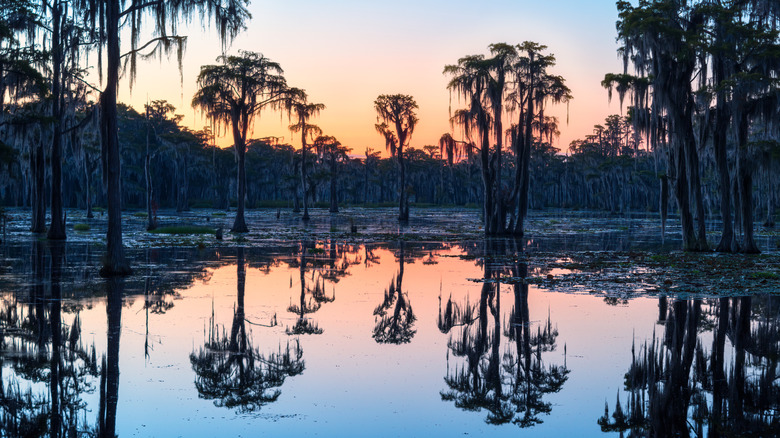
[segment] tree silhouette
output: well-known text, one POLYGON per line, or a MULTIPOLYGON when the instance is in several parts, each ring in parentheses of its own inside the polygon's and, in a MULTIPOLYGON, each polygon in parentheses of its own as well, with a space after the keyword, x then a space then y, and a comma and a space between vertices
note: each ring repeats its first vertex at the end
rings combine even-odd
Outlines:
POLYGON ((46 238, 63 241, 66 237, 63 214, 62 181, 63 149, 70 137, 67 133, 82 128, 77 125, 70 127, 65 125, 73 119, 75 108, 85 96, 84 71, 80 66, 85 40, 89 39, 88 32, 84 29, 82 17, 71 2, 60 0, 38 3, 15 0, 7 0, 0 5, 3 11, 0 41, 0 91, 3 95, 0 104, 3 114, 12 116, 0 122, 0 126, 10 122, 17 125, 15 131, 26 130, 31 124, 41 131, 32 169, 35 180, 32 231, 38 233, 46 231, 45 218, 46 201, 44 192, 48 191, 51 205, 51 221, 46 238), (30 85, 39 81, 41 86, 36 97, 29 94, 30 85), (23 119, 17 118, 21 107, 27 107, 32 110, 23 119), (6 96, 11 98, 10 107, 5 107, 6 96), (43 161, 49 162, 49 173, 44 175, 46 165, 43 161), (44 158, 44 142, 48 157, 44 158), (48 184, 47 190, 42 189, 43 184, 48 184))
POLYGON ((408 221, 409 217, 408 194, 406 183, 405 149, 408 145, 418 120, 416 113, 418 106, 412 96, 400 94, 380 95, 374 102, 375 108, 378 114, 375 129, 384 137, 386 146, 390 153, 397 160, 399 172, 399 221, 408 221))
POLYGON ((544 114, 547 102, 558 103, 567 102, 572 98, 570 89, 566 86, 564 78, 548 73, 548 68, 555 65, 555 56, 541 53, 548 47, 534 42, 527 41, 517 46, 519 54, 518 60, 514 67, 517 83, 511 95, 511 101, 516 108, 520 109, 517 123, 512 126, 512 144, 515 155, 515 183, 511 203, 515 207, 509 224, 515 235, 523 235, 523 219, 527 215, 529 190, 530 172, 529 164, 535 140, 542 143, 546 133, 550 139, 558 129, 549 123, 544 114), (534 132, 538 132, 538 140, 535 139, 534 132))
POLYGON ((309 124, 309 120, 314 117, 318 116, 321 111, 325 109, 325 105, 320 103, 308 103, 306 94, 302 91, 292 94, 285 104, 289 115, 294 113, 297 122, 288 128, 293 132, 299 132, 301 137, 301 154, 300 165, 304 212, 302 220, 309 220, 308 203, 308 195, 306 175, 306 155, 308 152, 308 147, 307 140, 313 140, 322 133, 321 129, 315 125, 309 124))
POLYGON ((175 110, 173 105, 164 100, 155 100, 145 105, 146 115, 146 150, 144 162, 144 178, 146 189, 147 231, 155 230, 157 226, 156 219, 156 213, 153 182, 152 177, 151 163, 152 159, 159 151, 153 153, 150 149, 150 142, 153 138, 155 143, 159 144, 161 135, 169 131, 172 122, 175 126, 182 117, 177 115, 174 119, 169 119, 169 115, 173 115, 175 110))
POLYGON ((451 123, 462 126, 465 134, 470 140, 474 134, 481 166, 483 190, 483 215, 485 226, 485 234, 490 235, 503 233, 504 224, 498 219, 500 188, 496 186, 498 178, 497 173, 498 169, 496 164, 499 160, 500 151, 496 150, 491 153, 490 146, 491 129, 494 122, 490 107, 491 103, 487 101, 488 89, 492 83, 491 72, 492 63, 485 60, 484 55, 473 55, 459 59, 458 64, 445 66, 444 73, 452 76, 447 88, 463 97, 467 103, 467 108, 458 110, 452 116, 451 123))
MULTIPOLYGON (((779 66, 776 29, 780 18, 777 8, 767 1, 743 2, 658 0, 642 2, 635 6, 628 2, 619 2, 618 35, 623 45, 620 49, 625 61, 623 74, 607 74, 601 84, 611 92, 616 89, 622 102, 627 93, 631 98, 632 123, 647 139, 653 150, 659 151, 667 163, 668 175, 663 175, 664 188, 667 180, 671 182, 680 212, 684 250, 703 251, 708 249, 705 220, 708 192, 703 186, 702 163, 714 158, 718 181, 719 207, 722 220, 722 232, 717 251, 759 252, 753 237, 753 175, 759 166, 760 145, 779 133, 774 126, 778 116, 774 108, 778 87, 775 79, 779 66), (710 141, 714 156, 707 157, 710 141)), ((771 168, 772 162, 768 159, 762 167, 771 168)))
POLYGON ((30 232, 41 233, 46 230, 45 220, 46 212, 44 139, 42 135, 42 125, 47 124, 46 110, 44 100, 51 90, 44 76, 36 67, 45 64, 45 55, 41 48, 37 47, 34 37, 42 21, 38 9, 47 7, 23 0, 3 0, 0 4, 0 136, 0 154, 2 162, 8 165, 9 173, 11 163, 26 155, 28 156, 28 165, 33 183, 30 190, 32 210, 30 232))
POLYGON ((449 179, 450 183, 449 190, 449 196, 453 203, 456 202, 454 198, 454 169, 455 163, 460 161, 464 156, 470 157, 476 149, 475 144, 462 141, 455 140, 450 133, 444 133, 439 140, 439 153, 442 160, 446 162, 449 170, 449 179))
MULTIPOLYGON (((702 24, 701 20, 678 15, 676 2, 672 1, 665 5, 661 3, 644 5, 636 10, 621 4, 620 20, 618 26, 620 37, 625 45, 625 57, 638 49, 643 56, 636 57, 636 65, 642 74, 646 71, 660 79, 652 87, 653 96, 658 96, 657 103, 663 106, 653 108, 663 112, 668 120, 670 132, 674 133, 670 138, 671 145, 670 166, 683 229, 684 249, 689 250, 707 250, 707 245, 704 224, 705 219, 700 187, 698 154, 695 145, 693 122, 693 88, 692 81, 695 69, 696 57, 694 46, 687 43, 699 30, 702 24), (655 16, 655 29, 637 26, 636 17, 646 15, 655 16), (695 201, 699 221, 694 234, 694 227, 690 204, 695 201)), ((637 88, 644 96, 650 83, 635 81, 637 88)), ((603 82, 609 88, 618 77, 608 75, 603 82)), ((636 102, 639 106, 645 102, 636 102)))
POLYGON ((83 42, 92 36, 86 28, 82 15, 70 11, 79 9, 70 2, 61 0, 41 3, 42 16, 50 20, 42 25, 45 33, 50 33, 50 38, 43 38, 44 44, 49 43, 50 80, 51 92, 50 98, 52 127, 50 156, 51 212, 51 220, 47 235, 49 240, 62 240, 66 239, 65 222, 63 214, 62 181, 63 149, 69 138, 67 132, 81 128, 77 125, 70 127, 65 125, 72 117, 79 100, 77 96, 86 94, 84 83, 84 71, 80 68, 83 42))
POLYGON ((329 189, 330 199, 330 206, 329 211, 336 214, 339 210, 338 205, 338 194, 337 183, 339 174, 338 169, 338 163, 348 160, 347 154, 351 149, 344 147, 334 136, 319 136, 314 143, 314 147, 322 161, 326 161, 329 168, 330 190, 329 189))
MULTIPOLYGON (((444 74, 451 76, 448 89, 466 101, 466 108, 457 110, 452 116, 451 123, 461 126, 468 139, 474 138, 476 149, 479 153, 483 186, 483 212, 486 235, 495 235, 507 233, 523 235, 523 219, 527 214, 530 173, 529 166, 532 147, 534 140, 534 120, 544 121, 544 104, 549 101, 556 103, 568 101, 571 97, 570 90, 565 85, 563 78, 549 74, 546 69, 554 64, 555 58, 551 55, 540 55, 547 47, 530 41, 516 46, 500 43, 489 45, 490 57, 483 55, 471 55, 459 59, 457 64, 444 66, 444 74), (505 102, 518 111, 519 119, 508 131, 511 138, 515 160, 514 167, 515 174, 511 193, 505 194, 507 190, 502 181, 503 141, 505 133, 503 127, 505 102), (507 211, 511 215, 507 224, 507 211)), ((545 124, 540 122, 536 127, 541 142, 545 124)), ((443 145, 451 148, 452 142, 445 137, 443 145)))
POLYGON ((107 276, 128 274, 132 271, 125 257, 122 241, 120 155, 118 135, 118 119, 117 98, 120 71, 124 57, 129 65, 130 83, 135 77, 138 56, 146 57, 170 54, 173 49, 177 49, 177 58, 181 61, 185 38, 176 34, 179 22, 187 19, 196 12, 213 21, 223 44, 233 39, 245 26, 245 22, 250 16, 245 7, 246 0, 187 0, 172 2, 134 0, 127 4, 119 0, 80 0, 76 3, 94 32, 94 38, 98 48, 98 73, 103 74, 103 53, 105 49, 105 87, 100 98, 100 128, 103 151, 102 158, 103 179, 106 186, 108 211, 107 248, 101 275, 107 276), (143 23, 152 20, 152 39, 141 45, 143 23), (125 53, 121 53, 120 36, 123 30, 129 30, 130 49, 125 53))
POLYGON ((373 168, 377 167, 377 163, 380 159, 380 153, 370 148, 366 148, 365 153, 364 167, 363 194, 363 204, 368 204, 369 188, 369 175, 373 168))
POLYGON ((282 75, 283 71, 278 63, 273 62, 261 54, 247 51, 240 51, 238 56, 223 55, 216 59, 222 64, 202 66, 198 79, 198 90, 192 100, 193 107, 199 108, 206 112, 207 117, 220 126, 231 129, 238 166, 237 184, 238 188, 238 209, 231 231, 238 233, 248 232, 244 216, 246 197, 246 171, 245 162, 248 130, 256 118, 266 109, 278 109, 290 100, 290 93, 301 94, 300 90, 291 90, 282 75))

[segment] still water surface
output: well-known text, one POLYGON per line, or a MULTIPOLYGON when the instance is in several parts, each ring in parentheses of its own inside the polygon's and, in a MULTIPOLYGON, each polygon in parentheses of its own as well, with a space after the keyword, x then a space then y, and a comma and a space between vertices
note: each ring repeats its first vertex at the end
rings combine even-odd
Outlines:
POLYGON ((352 245, 335 242, 302 242, 262 248, 188 249, 151 249, 134 251, 136 275, 124 280, 103 280, 93 276, 100 251, 80 243, 60 247, 37 241, 5 248, 0 280, 2 436, 256 436, 270 434, 278 436, 619 436, 619 432, 662 436, 753 431, 765 437, 777 434, 779 331, 780 300, 773 296, 683 299, 643 295, 626 301, 594 294, 567 294, 522 283, 522 278, 549 274, 542 268, 530 268, 508 243, 404 243, 352 245))

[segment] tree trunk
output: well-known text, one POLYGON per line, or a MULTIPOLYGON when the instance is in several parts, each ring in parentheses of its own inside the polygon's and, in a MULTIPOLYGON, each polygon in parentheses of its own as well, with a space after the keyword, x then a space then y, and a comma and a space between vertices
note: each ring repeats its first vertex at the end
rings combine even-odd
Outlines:
POLYGON ((147 225, 147 231, 155 230, 157 226, 156 221, 156 213, 153 207, 154 192, 153 187, 153 183, 151 175, 151 157, 149 149, 149 136, 150 134, 148 125, 147 124, 146 152, 144 164, 144 168, 146 188, 147 225))
POLYGON ((672 146, 674 149, 671 153, 673 166, 669 166, 675 170, 675 177, 673 180, 673 184, 678 206, 678 210, 681 218, 681 223, 684 251, 698 251, 698 243, 694 234, 693 219, 690 209, 689 192, 685 161, 685 156, 682 145, 675 141, 672 146))
MULTIPOLYGON (((738 248, 734 231, 732 215, 731 180, 728 164, 727 150, 728 146, 727 133, 729 122, 731 118, 728 109, 725 90, 719 90, 716 96, 717 100, 716 105, 715 123, 713 133, 713 139, 714 153, 719 175, 719 189, 722 226, 721 238, 716 248, 717 252, 735 252, 738 248)), ((725 71, 724 60, 718 55, 714 60, 713 66, 716 83, 720 83, 726 76, 725 71)), ((722 35, 718 31, 718 41, 722 35)))
POLYGON ((399 143, 398 155, 399 177, 399 222, 405 222, 409 220, 408 194, 406 188, 405 162, 403 148, 399 143))
POLYGON ((520 172, 520 186, 516 202, 518 203, 516 220, 513 235, 520 237, 524 235, 524 221, 527 215, 529 204, 530 176, 530 153, 531 151, 530 144, 525 140, 522 148, 520 172))
POLYGON ((175 166, 175 183, 173 189, 173 197, 176 207, 176 212, 179 213, 183 212, 181 196, 183 189, 183 182, 181 164, 178 150, 174 156, 175 166))
POLYGON ((107 205, 108 209, 107 246, 103 267, 100 272, 100 276, 108 276, 127 275, 133 273, 125 257, 122 239, 121 194, 121 165, 118 136, 117 105, 117 98, 120 62, 119 30, 120 8, 118 1, 109 1, 106 6, 107 66, 106 88, 101 97, 101 137, 102 135, 104 181, 107 186, 107 205))
POLYGON ((295 213, 299 213, 300 211, 300 202, 298 189, 297 184, 296 184, 293 189, 293 212, 295 213))
POLYGON ((61 24, 62 6, 60 1, 54 1, 52 6, 52 20, 53 24, 52 45, 53 78, 52 83, 52 99, 53 103, 52 114, 54 119, 52 147, 50 160, 51 170, 51 223, 46 237, 51 240, 66 240, 66 233, 63 218, 62 191, 62 177, 61 173, 62 159, 61 155, 63 110, 62 101, 62 75, 61 71, 63 54, 61 45, 62 39, 61 24))
POLYGON ((771 161, 767 169, 766 173, 767 177, 767 218, 764 226, 768 228, 774 228, 775 224, 774 215, 774 190, 772 182, 772 176, 771 161))
POLYGON ((368 187, 369 175, 368 156, 364 165, 364 177, 363 198, 363 203, 364 205, 368 203, 368 187))
POLYGON ((337 163, 335 157, 335 153, 332 153, 330 163, 331 170, 330 181, 330 213, 339 213, 338 203, 337 180, 337 163))
POLYGON ((247 233, 248 231, 244 216, 245 207, 246 189, 245 163, 246 147, 242 138, 234 134, 234 142, 238 159, 238 178, 237 182, 238 190, 237 209, 234 223, 231 232, 236 233, 247 233))
MULTIPOLYGON (((502 149, 504 133, 502 123, 502 104, 499 102, 495 111, 494 118, 495 139, 496 143, 495 160, 495 215, 497 235, 506 233, 506 223, 505 200, 502 194, 503 189, 502 174, 502 149)), ((501 95, 500 99, 503 99, 503 78, 499 80, 501 84, 501 95)), ((503 77, 503 71, 499 74, 503 77)))
POLYGON ((741 213, 743 236, 743 241, 740 249, 742 253, 754 254, 761 253, 754 240, 753 225, 753 175, 754 167, 753 160, 748 157, 748 136, 749 120, 747 114, 743 111, 739 118, 738 129, 737 179, 737 183, 739 194, 739 202, 741 213))
POLYGON ((183 172, 181 184, 181 189, 180 198, 182 205, 182 211, 190 211, 189 200, 189 146, 187 146, 184 152, 183 165, 183 172))
POLYGON ((660 213, 662 225, 662 240, 665 236, 665 231, 668 214, 669 183, 667 175, 664 175, 659 178, 661 187, 660 202, 660 213))
POLYGON ((92 167, 89 162, 89 160, 85 155, 84 159, 85 163, 85 182, 86 210, 86 217, 91 220, 94 216, 92 209, 91 188, 91 183, 92 167))
POLYGON ((482 149, 480 150, 481 170, 483 186, 483 215, 484 231, 486 236, 490 236, 495 234, 493 215, 494 210, 493 205, 494 201, 493 196, 494 193, 492 189, 494 183, 493 180, 490 167, 489 152, 487 148, 485 147, 486 143, 483 138, 482 145, 482 149))
POLYGON ((39 141, 35 149, 34 158, 31 159, 32 163, 32 174, 33 186, 32 195, 32 217, 31 232, 36 233, 42 233, 46 231, 45 222, 46 210, 45 187, 45 161, 43 144, 39 141))
POLYGON ((688 167, 689 182, 691 194, 695 205, 697 218, 696 227, 696 242, 697 251, 706 251, 709 249, 706 237, 706 217, 703 203, 698 154, 696 147, 696 141, 691 128, 690 133, 685 144, 686 154, 686 163, 688 167))
MULTIPOLYGON (((740 198, 740 205, 742 212, 743 242, 741 248, 741 252, 749 254, 756 254, 761 252, 755 243, 753 225, 754 220, 753 215, 753 198, 752 200, 753 185, 752 166, 748 163, 746 158, 742 157, 740 159, 741 163, 738 167, 738 183, 740 198)), ((744 153, 740 151, 740 156, 744 153)))
MULTIPOLYGON (((308 211, 308 190, 306 182, 306 146, 305 139, 302 143, 301 156, 301 179, 302 189, 303 199, 302 197, 303 205, 303 213, 302 220, 307 221, 311 218, 310 217, 308 211)), ((305 137, 305 132, 301 134, 305 137)))
MULTIPOLYGON (((535 86, 535 79, 534 72, 530 71, 529 85, 527 97, 527 107, 525 111, 524 129, 521 135, 524 135, 522 146, 522 161, 520 169, 521 175, 521 183, 518 200, 519 204, 519 213, 515 223, 513 234, 517 236, 524 236, 524 220, 527 215, 529 206, 530 174, 530 157, 533 140, 533 127, 532 123, 534 116, 534 98, 533 91, 535 86)), ((530 65, 532 70, 535 57, 533 52, 529 52, 530 65)))

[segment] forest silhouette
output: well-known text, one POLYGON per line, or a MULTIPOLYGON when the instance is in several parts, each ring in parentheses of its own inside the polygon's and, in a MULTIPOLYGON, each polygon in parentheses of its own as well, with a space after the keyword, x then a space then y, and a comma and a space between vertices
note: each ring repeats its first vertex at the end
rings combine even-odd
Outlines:
POLYGON ((145 206, 151 231, 159 208, 236 207, 232 233, 247 233, 246 207, 303 208, 301 220, 309 220, 309 207, 329 199, 329 211, 336 213, 340 205, 399 205, 399 222, 409 221, 410 205, 480 206, 485 236, 523 236, 529 209, 559 208, 659 212, 664 225, 671 209, 680 219, 684 251, 709 251, 705 221, 720 218, 718 251, 757 253, 753 224, 759 216, 768 227, 774 224, 778 144, 777 11, 772 2, 682 2, 677 0, 618 2, 617 33, 625 71, 607 74, 600 85, 619 96, 626 116, 611 115, 588 136, 560 150, 552 146, 563 122, 548 115, 550 106, 564 104, 574 98, 565 78, 555 74, 556 58, 546 45, 535 42, 489 44, 486 54, 470 54, 443 68, 453 101, 449 131, 418 150, 408 144, 419 120, 414 96, 384 93, 376 98, 377 130, 391 157, 383 158, 370 148, 360 152, 310 122, 327 106, 309 102, 305 90, 288 85, 281 65, 258 52, 243 50, 227 55, 227 44, 244 29, 251 18, 243 1, 130 2, 48 2, 43 5, 22 0, 4 0, 0 52, 0 135, 3 163, 2 204, 31 209, 30 230, 54 240, 66 239, 65 208, 105 207, 108 219, 103 275, 130 274, 122 240, 122 209, 145 206), (165 101, 151 100, 142 113, 116 102, 120 71, 126 72, 126 86, 133 87, 139 57, 183 56, 184 36, 177 35, 178 24, 197 13, 203 27, 216 27, 225 53, 212 65, 202 65, 192 103, 214 126, 196 132, 182 125, 174 107, 165 101), (274 137, 248 137, 261 113, 288 116, 291 131, 300 135, 300 147, 281 143, 274 137), (214 146, 214 134, 231 132, 234 145, 224 149, 214 146), (99 86, 84 70, 90 55, 98 60, 99 86), (122 45, 117 35, 124 30, 132 36, 122 45), (144 29, 153 35, 145 42, 141 37, 144 29))

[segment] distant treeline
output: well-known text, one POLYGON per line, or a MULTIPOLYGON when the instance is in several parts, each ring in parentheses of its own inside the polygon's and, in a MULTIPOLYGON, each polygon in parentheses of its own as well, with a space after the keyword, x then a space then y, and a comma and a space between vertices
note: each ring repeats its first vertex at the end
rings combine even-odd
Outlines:
MULTIPOLYGON (((215 147, 210 130, 192 131, 179 124, 181 118, 167 102, 156 101, 148 105, 149 117, 124 104, 119 106, 119 131, 122 161, 123 208, 144 209, 146 191, 144 165, 148 142, 154 207, 183 211, 192 208, 227 208, 236 204, 236 170, 234 149, 215 147)), ((529 204, 532 209, 555 208, 585 209, 615 212, 659 210, 665 162, 642 149, 628 118, 614 115, 595 127, 593 134, 572 143, 568 155, 546 142, 536 142, 532 150, 529 204)), ((338 200, 341 205, 395 206, 398 198, 398 168, 395 158, 382 158, 379 152, 369 149, 338 154, 334 174, 328 155, 313 150, 307 155, 309 195, 315 206, 327 207, 331 190, 330 179, 335 176, 338 200)), ((465 155, 451 162, 443 158, 439 146, 429 145, 421 149, 409 148, 406 153, 409 197, 413 205, 427 205, 480 207, 482 201, 482 185, 477 154, 465 155)), ((246 158, 248 208, 293 208, 299 203, 300 149, 288 144, 279 144, 272 139, 256 139, 249 142, 246 158)), ((100 148, 97 137, 86 136, 78 140, 78 151, 65 154, 66 164, 63 169, 63 201, 68 208, 86 208, 90 205, 105 205, 105 197, 100 180, 100 148)), ((0 197, 4 206, 30 207, 32 196, 30 148, 13 151, 16 158, 8 163, 0 181, 0 197)), ((716 215, 718 211, 714 161, 703 162, 706 212, 716 215)), ((767 190, 771 173, 767 170, 757 179, 755 200, 758 211, 766 212, 770 197, 778 205, 777 194, 767 190)), ((513 172, 513 160, 505 160, 503 170, 507 179, 513 172)))

